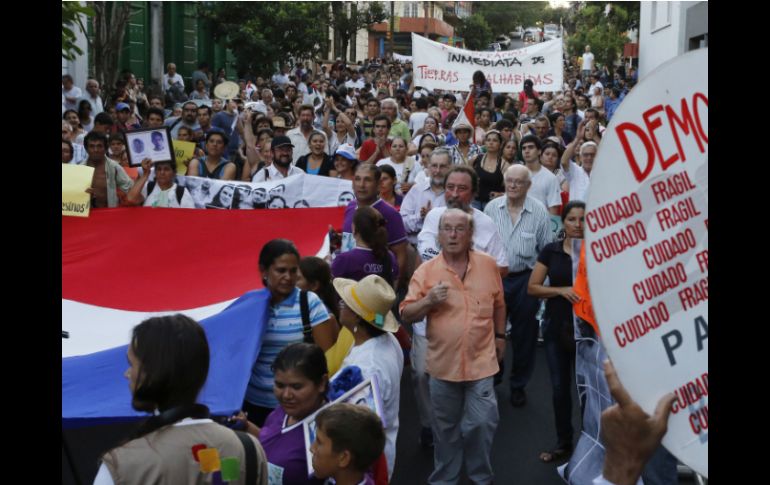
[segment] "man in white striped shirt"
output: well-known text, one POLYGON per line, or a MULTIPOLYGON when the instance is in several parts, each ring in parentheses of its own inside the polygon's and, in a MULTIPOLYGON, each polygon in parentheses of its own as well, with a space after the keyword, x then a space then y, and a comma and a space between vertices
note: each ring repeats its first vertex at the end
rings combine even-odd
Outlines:
POLYGON ((540 250, 554 239, 553 233, 550 229, 550 219, 548 211, 542 203, 527 195, 532 183, 532 174, 527 167, 520 165, 513 165, 506 170, 504 177, 506 196, 497 198, 489 202, 484 211, 494 222, 504 243, 508 259, 509 274, 503 279, 513 353, 513 364, 510 383, 512 405, 516 407, 523 406, 527 400, 524 389, 533 372, 538 330, 536 315, 540 300, 527 294, 528 281, 540 250))

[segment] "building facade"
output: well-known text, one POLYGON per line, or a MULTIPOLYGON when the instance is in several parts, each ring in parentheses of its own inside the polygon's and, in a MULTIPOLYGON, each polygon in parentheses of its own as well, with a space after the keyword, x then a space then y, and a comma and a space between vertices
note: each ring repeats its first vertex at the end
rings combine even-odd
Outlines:
POLYGON ((680 1, 664 2, 643 1, 640 8, 639 79, 641 80, 659 66, 668 60, 692 50, 708 46, 708 2, 684 2, 680 1))
MULTIPOLYGON (((470 2, 394 2, 393 49, 396 53, 404 55, 412 55, 411 33, 416 33, 434 40, 440 37, 452 37, 454 33, 454 28, 444 20, 444 12, 448 3, 457 4, 466 4, 470 2)), ((389 37, 390 28, 389 21, 371 25, 368 34, 368 57, 383 57, 389 50, 389 37)))
MULTIPOLYGON (((177 70, 184 78, 186 87, 191 88, 191 75, 201 61, 207 61, 214 74, 220 68, 225 67, 229 78, 235 77, 235 64, 233 54, 220 42, 214 41, 209 23, 197 15, 197 7, 195 2, 131 2, 131 15, 125 34, 118 69, 130 69, 137 78, 144 79, 146 86, 159 85, 167 63, 172 62, 177 65, 177 70)), ((93 59, 89 51, 86 36, 78 31, 78 44, 85 53, 71 62, 62 58, 62 75, 66 73, 72 75, 77 86, 84 88, 87 78, 93 75, 93 59)), ((89 36, 93 27, 89 24, 89 36)))

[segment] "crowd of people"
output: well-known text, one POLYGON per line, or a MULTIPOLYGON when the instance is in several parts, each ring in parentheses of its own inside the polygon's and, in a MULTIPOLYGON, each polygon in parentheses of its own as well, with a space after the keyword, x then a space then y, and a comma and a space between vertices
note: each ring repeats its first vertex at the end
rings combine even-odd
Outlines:
MULTIPOLYGON (((138 129, 168 127, 173 139, 196 143, 195 155, 184 161, 186 176, 258 182, 304 173, 352 180, 354 198, 347 206, 338 242, 328 261, 301 255, 291 241, 273 240, 263 247, 258 260, 263 285, 270 294, 270 316, 240 414, 232 418, 252 435, 262 481, 267 474, 285 484, 318 483, 331 476, 339 483, 387 483, 395 466, 402 371, 409 366, 421 425, 420 444, 435 451, 430 483, 457 483, 463 469, 473 483, 492 483, 491 446, 499 418, 495 387, 502 383, 504 355, 510 340, 514 359, 508 383, 512 407, 527 406, 526 387, 533 373, 538 337, 542 334, 553 388, 555 446, 539 455, 542 462, 562 462, 571 456, 576 433, 571 424, 575 350, 571 305, 578 298, 572 290, 572 241, 582 239, 586 195, 605 126, 636 81, 633 71, 594 69, 589 45, 583 56, 568 63, 561 91, 539 94, 528 79, 517 93, 500 93, 478 70, 467 92, 430 91, 415 84, 412 66, 374 58, 358 65, 285 65, 273 77, 245 75, 237 82, 240 92, 225 100, 213 95, 218 84, 226 81, 223 71, 214 76, 202 62, 188 91, 172 63, 162 77, 162 92, 149 94, 130 72, 124 75, 107 102, 101 100, 97 81, 87 80, 85 97, 67 75, 62 80, 62 162, 94 166, 92 208, 121 206, 193 207, 188 189, 175 185, 175 165, 143 159, 139 168, 129 167, 124 134, 138 129), (348 405, 327 407, 330 375, 351 366, 380 383, 384 422, 348 405), (290 428, 323 407, 312 452, 315 475, 308 478, 301 428, 290 428), (476 125, 455 121, 473 91, 476 125), (546 302, 542 325, 537 316, 543 298, 546 302), (551 229, 554 217, 562 220, 562 231, 551 229)), ((131 467, 151 467, 156 474, 187 478, 195 471, 172 463, 141 463, 136 450, 177 439, 157 431, 166 425, 180 434, 191 432, 184 419, 199 424, 209 440, 248 463, 234 436, 225 437, 194 404, 206 376, 205 368, 184 388, 159 389, 153 375, 170 361, 155 362, 140 329, 161 334, 165 325, 199 335, 197 324, 179 316, 154 319, 138 326, 129 349, 131 387, 136 408, 161 413, 141 437, 107 454, 96 483, 113 483, 131 467)), ((633 459, 646 460, 665 431, 665 405, 650 426, 639 425, 639 441, 631 444, 616 423, 616 436, 607 436, 608 446, 653 446, 633 459)), ((642 419, 614 376, 610 386, 620 406, 607 419, 642 419)), ((604 479, 626 484, 628 469, 610 461, 629 454, 608 452, 604 479)), ((240 208, 235 192, 217 199, 216 208, 240 208)), ((197 356, 171 356, 204 360, 204 340, 197 356)))

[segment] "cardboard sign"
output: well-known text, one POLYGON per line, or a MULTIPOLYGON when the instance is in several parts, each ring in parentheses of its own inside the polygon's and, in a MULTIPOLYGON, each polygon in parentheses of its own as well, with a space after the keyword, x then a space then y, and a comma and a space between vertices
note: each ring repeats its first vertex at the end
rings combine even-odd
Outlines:
POLYGON ((62 216, 88 217, 90 213, 90 204, 91 196, 84 191, 91 186, 94 168, 84 165, 62 164, 62 216))
POLYGON ((194 155, 196 146, 194 142, 184 141, 174 139, 172 142, 175 154, 176 162, 176 173, 179 175, 184 175, 187 170, 187 166, 185 163, 190 161, 194 155))
POLYGON ((634 88, 619 107, 604 135, 593 170, 586 211, 586 258, 590 291, 603 342, 623 384, 631 396, 647 413, 652 414, 660 397, 669 391, 677 395, 663 443, 677 458, 704 476, 708 476, 708 49, 699 49, 674 59, 658 68, 634 88))
POLYGON ((435 42, 412 32, 412 41, 414 84, 432 90, 468 91, 469 87, 473 82, 472 76, 475 71, 481 70, 490 83, 494 93, 517 93, 523 90, 523 82, 528 79, 533 80, 534 89, 540 92, 550 92, 561 90, 563 85, 563 45, 561 39, 535 44, 528 47, 514 50, 489 52, 464 50, 435 42))

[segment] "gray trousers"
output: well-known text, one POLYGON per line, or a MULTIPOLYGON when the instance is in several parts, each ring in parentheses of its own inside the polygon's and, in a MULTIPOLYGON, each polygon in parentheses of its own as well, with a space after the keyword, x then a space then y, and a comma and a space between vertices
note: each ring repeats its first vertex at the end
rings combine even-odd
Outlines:
POLYGON ((432 412, 429 389, 429 376, 426 372, 427 338, 414 332, 412 336, 412 345, 410 354, 412 379, 420 422, 423 428, 432 428, 432 412))
POLYGON ((499 419, 497 401, 493 384, 493 376, 481 380, 462 382, 450 382, 431 377, 429 382, 431 402, 433 406, 434 458, 434 470, 429 479, 431 485, 447 485, 459 483, 461 469, 464 461, 468 476, 474 484, 483 485, 492 483, 493 475, 490 457, 493 439, 499 419))

